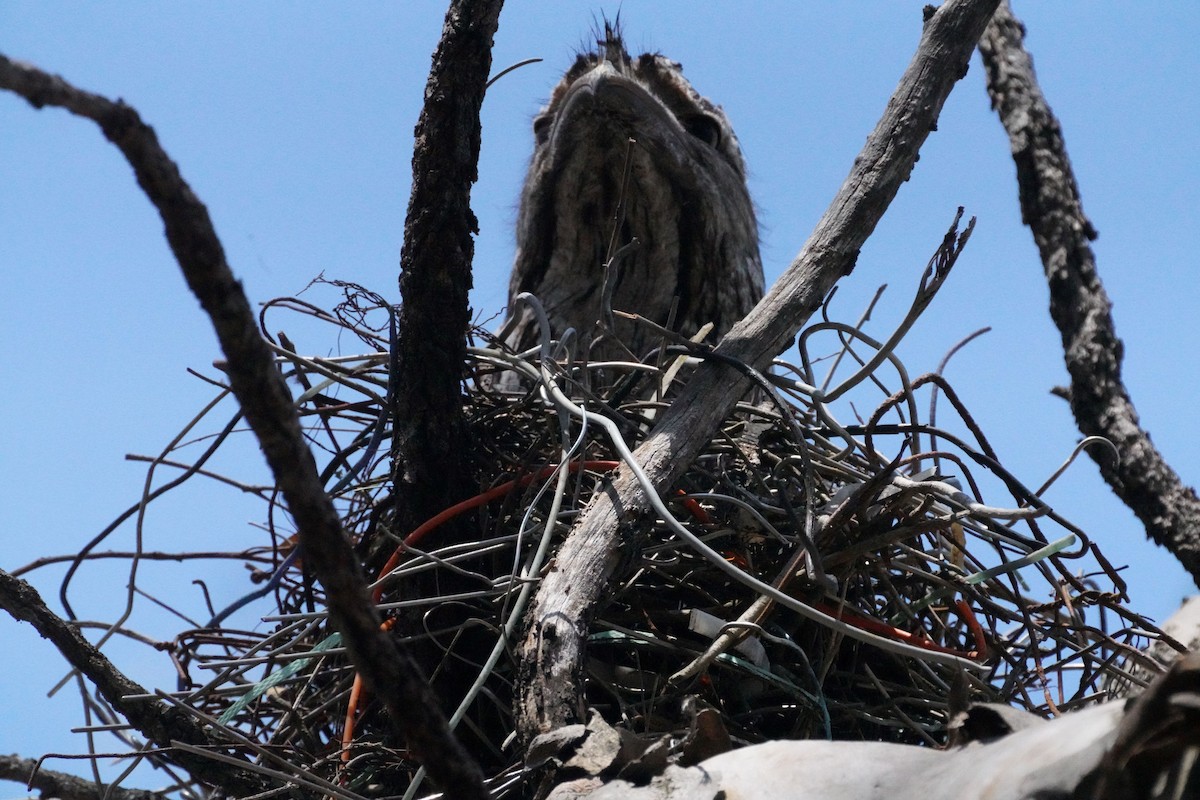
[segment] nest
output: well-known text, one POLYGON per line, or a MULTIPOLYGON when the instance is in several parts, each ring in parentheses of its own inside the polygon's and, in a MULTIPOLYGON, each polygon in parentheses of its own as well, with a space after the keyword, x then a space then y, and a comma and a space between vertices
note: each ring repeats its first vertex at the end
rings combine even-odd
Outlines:
MULTIPOLYGON (((940 745, 945 739, 952 696, 1010 704, 1045 716, 1105 698, 1112 680, 1138 680, 1125 665, 1157 629, 1125 607, 1124 583, 1085 534, 1059 515, 1004 468, 950 385, 936 372, 911 380, 892 352, 897 335, 880 344, 854 326, 824 321, 799 337, 799 364, 777 361, 771 375, 739 404, 664 500, 672 518, 654 520, 628 549, 588 630, 585 700, 608 723, 645 740, 680 740, 700 706, 715 711, 734 746, 780 738, 858 739, 940 745), (814 364, 835 374, 840 364, 857 364, 841 386, 821 386, 814 364), (866 402, 871 414, 848 424, 834 416, 866 402)), ((414 530, 396 530, 386 433, 391 309, 380 297, 351 284, 336 284, 345 298, 330 312, 296 298, 270 302, 263 314, 287 310, 333 326, 343 349, 357 337, 366 353, 318 359, 299 354, 285 336, 275 343, 282 367, 298 389, 297 405, 391 632, 413 652, 499 797, 532 792, 513 726, 519 648, 529 598, 574 521, 654 423, 694 364, 669 347, 647 362, 589 364, 549 350, 519 357, 489 345, 470 349, 465 404, 479 494, 414 530), (493 389, 499 370, 551 379, 585 416, 529 383, 518 393, 493 389), (620 443, 593 420, 601 416, 615 423, 620 443)), ((382 712, 356 685, 354 670, 327 622, 320 586, 308 579, 282 509, 273 507, 265 528, 271 540, 249 554, 255 583, 245 597, 217 602, 210 624, 180 633, 170 648, 181 679, 174 700, 223 730, 231 743, 261 764, 333 796, 350 798, 420 793, 418 768, 382 712), (264 615, 251 630, 226 627, 244 605, 264 615)))

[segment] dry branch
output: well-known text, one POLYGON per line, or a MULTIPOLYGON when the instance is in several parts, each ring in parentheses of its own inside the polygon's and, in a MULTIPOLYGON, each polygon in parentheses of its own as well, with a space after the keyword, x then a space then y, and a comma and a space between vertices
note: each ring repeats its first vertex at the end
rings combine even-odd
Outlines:
MULTIPOLYGON (((160 145, 152 128, 146 125, 132 107, 76 88, 61 78, 0 56, 0 86, 20 95, 37 108, 53 104, 95 121, 128 160, 141 187, 162 216, 168 241, 190 287, 210 317, 227 360, 230 384, 258 440, 296 525, 306 559, 327 592, 330 615, 368 687, 383 700, 397 726, 448 796, 484 798, 481 772, 451 734, 430 690, 413 659, 380 629, 380 618, 371 603, 358 562, 342 532, 339 518, 319 478, 313 456, 306 445, 290 392, 265 341, 260 336, 249 301, 230 269, 205 206, 198 199, 160 145)), ((151 715, 139 718, 138 727, 160 725, 151 715)), ((115 706, 126 691, 108 698, 115 706)), ((162 744, 161 735, 147 735, 162 744)))
POLYGON ((476 3, 455 0, 448 9, 425 92, 425 103, 415 130, 412 191, 406 219, 399 283, 404 303, 399 317, 397 393, 394 402, 395 491, 402 528, 410 528, 465 496, 469 446, 462 413, 462 378, 470 313, 468 302, 477 223, 469 204, 471 186, 476 182, 481 133, 479 113, 491 63, 491 47, 502 3, 498 0, 476 3))
MULTIPOLYGON (((107 701, 156 746, 167 748, 177 741, 209 748, 219 746, 193 718, 176 709, 167 708, 160 700, 144 699, 148 691, 122 673, 73 626, 52 612, 31 585, 0 569, 0 606, 16 619, 32 624, 38 633, 55 645, 66 661, 91 681, 107 701)), ((243 769, 226 766, 206 758, 176 752, 171 758, 198 779, 240 796, 263 791, 266 787, 258 777, 243 769)))
MULTIPOLYGON (((787 346, 838 279, 852 270, 859 250, 914 166, 919 148, 932 129, 953 84, 965 74, 970 55, 996 5, 996 0, 952 0, 927 16, 919 49, 844 184, 793 263, 759 305, 723 339, 715 353, 762 369, 787 346)), ((582 722, 582 681, 584 636, 602 591, 624 552, 634 545, 651 506, 628 469, 623 467, 614 484, 594 501, 572 531, 537 594, 529 616, 529 630, 522 646, 518 730, 523 741, 565 724, 582 722)), ((636 455, 656 491, 662 491, 683 472, 739 397, 749 389, 749 378, 712 359, 701 367, 636 455)))
POLYGON ((1121 454, 1118 462, 1103 448, 1088 449, 1106 482, 1143 523, 1150 539, 1170 550, 1200 586, 1200 500, 1167 463, 1140 425, 1138 415, 1120 374, 1124 347, 1116 335, 1109 299, 1100 280, 1090 242, 1097 234, 1084 214, 1076 181, 1067 155, 1062 131, 1038 84, 1030 54, 1023 48, 1024 28, 1003 2, 979 46, 987 73, 987 90, 1008 134, 1016 167, 1023 221, 1031 227, 1050 289, 1050 313, 1061 334, 1065 361, 1071 380, 1069 401, 1079 429, 1084 436, 1101 436, 1112 442, 1121 454))
POLYGON ((32 759, 25 759, 15 756, 0 756, 0 780, 17 781, 38 792, 41 797, 69 800, 94 800, 98 797, 104 797, 110 800, 163 800, 165 794, 146 790, 127 789, 118 786, 98 785, 94 782, 77 776, 39 767, 39 761, 32 759))

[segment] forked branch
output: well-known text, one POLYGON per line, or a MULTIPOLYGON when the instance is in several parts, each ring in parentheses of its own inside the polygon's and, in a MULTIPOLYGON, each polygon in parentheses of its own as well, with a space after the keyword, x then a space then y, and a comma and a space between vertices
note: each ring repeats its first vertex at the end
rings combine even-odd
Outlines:
MULTIPOLYGON (((0 569, 0 606, 15 619, 29 623, 57 648, 67 662, 94 684, 101 695, 154 745, 168 749, 176 741, 212 749, 221 746, 193 718, 167 707, 159 699, 146 699, 147 691, 120 671, 73 626, 51 611, 32 585, 0 569)), ((220 788, 238 797, 263 791, 269 787, 249 771, 185 753, 176 753, 172 760, 198 780, 220 788)))

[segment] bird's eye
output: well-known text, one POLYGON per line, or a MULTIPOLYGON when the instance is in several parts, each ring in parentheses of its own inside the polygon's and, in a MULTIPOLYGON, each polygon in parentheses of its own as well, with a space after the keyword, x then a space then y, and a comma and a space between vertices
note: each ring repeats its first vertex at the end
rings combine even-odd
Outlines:
POLYGON ((681 123, 687 132, 694 137, 714 148, 718 147, 721 142, 721 130, 719 122, 711 116, 706 114, 694 114, 681 119, 681 123))
POLYGON ((551 127, 551 118, 549 114, 541 114, 533 119, 533 130, 536 142, 539 145, 544 144, 549 138, 551 127))

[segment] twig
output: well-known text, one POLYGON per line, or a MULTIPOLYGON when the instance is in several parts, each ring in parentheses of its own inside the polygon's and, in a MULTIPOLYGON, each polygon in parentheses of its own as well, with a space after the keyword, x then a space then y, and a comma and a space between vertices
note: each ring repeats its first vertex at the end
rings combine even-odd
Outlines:
MULTIPOLYGON (((173 561, 179 563, 190 560, 200 560, 219 559, 243 561, 259 561, 270 564, 270 557, 250 550, 245 551, 210 551, 164 552, 152 551, 140 553, 139 557, 144 561, 173 561)), ((77 562, 81 557, 77 554, 66 555, 44 556, 9 572, 15 577, 20 577, 35 570, 55 564, 77 562)), ((109 559, 129 559, 138 555, 131 551, 104 551, 85 555, 84 560, 91 561, 109 559)))
MULTIPOLYGON (((126 676, 72 626, 51 611, 31 585, 0 570, 0 606, 16 619, 32 624, 40 635, 50 640, 69 663, 95 685, 105 700, 152 742, 161 747, 169 747, 172 741, 183 741, 209 748, 219 745, 191 719, 169 711, 162 703, 149 699, 132 699, 131 695, 146 695, 146 690, 126 676)), ((174 753, 172 759, 196 778, 241 796, 264 790, 265 786, 243 768, 228 769, 204 758, 196 758, 184 753, 174 753)))
MULTIPOLYGON (((124 511, 88 542, 73 559, 60 584, 59 599, 69 618, 77 617, 68 598, 68 589, 75 574, 94 549, 125 522, 147 504, 185 482, 200 471, 242 419, 242 415, 239 411, 230 419, 219 433, 215 435, 207 448, 195 461, 178 476, 153 490, 148 496, 142 498, 124 511)), ((204 413, 216 405, 214 401, 206 405, 204 413)), ((228 393, 229 389, 221 389, 221 397, 228 393)))

